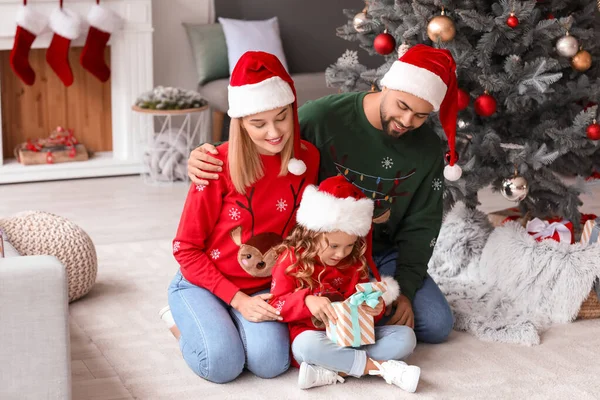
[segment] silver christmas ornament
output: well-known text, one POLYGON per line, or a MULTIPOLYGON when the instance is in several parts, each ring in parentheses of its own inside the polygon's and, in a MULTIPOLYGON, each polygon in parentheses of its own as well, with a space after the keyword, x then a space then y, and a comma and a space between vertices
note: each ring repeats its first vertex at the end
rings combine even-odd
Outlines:
POLYGON ((579 49, 579 44, 577 38, 576 38, 568 34, 562 37, 557 41, 556 45, 556 49, 559 55, 565 57, 570 58, 574 56, 578 53, 579 49))
POLYGON ((370 21, 370 19, 365 12, 361 12, 357 14, 356 14, 353 20, 353 25, 355 30, 359 33, 363 33, 367 32, 368 28, 368 24, 370 21))
POLYGON ((528 194, 529 188, 527 180, 521 176, 516 176, 511 178, 506 179, 502 182, 501 193, 507 200, 518 203, 526 198, 528 194))

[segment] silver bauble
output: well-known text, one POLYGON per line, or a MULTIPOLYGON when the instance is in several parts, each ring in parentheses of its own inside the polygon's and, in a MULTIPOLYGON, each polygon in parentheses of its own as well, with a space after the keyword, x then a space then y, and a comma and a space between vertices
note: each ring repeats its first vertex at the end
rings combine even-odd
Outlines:
POLYGON ((556 45, 556 49, 559 55, 565 57, 570 58, 574 56, 578 53, 579 49, 579 44, 577 38, 567 35, 562 37, 557 41, 556 45))
POLYGON ((368 24, 370 21, 370 19, 365 12, 361 12, 357 14, 356 14, 353 20, 353 25, 355 30, 359 33, 363 33, 367 32, 368 28, 368 24))
POLYGON ((526 179, 520 176, 514 177, 503 180, 501 190, 502 195, 508 200, 514 202, 519 202, 523 200, 527 197, 529 189, 528 183, 526 179))

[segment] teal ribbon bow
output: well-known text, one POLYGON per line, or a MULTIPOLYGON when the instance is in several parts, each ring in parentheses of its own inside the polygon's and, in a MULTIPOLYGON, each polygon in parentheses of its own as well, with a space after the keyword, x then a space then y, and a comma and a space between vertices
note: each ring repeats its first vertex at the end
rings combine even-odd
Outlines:
POLYGON ((363 303, 372 308, 376 308, 383 293, 380 291, 374 291, 371 285, 367 286, 364 286, 365 291, 356 293, 349 297, 349 301, 351 313, 351 318, 353 334, 354 337, 352 347, 360 347, 361 343, 360 325, 359 324, 358 307, 363 303))
POLYGON ((358 307, 363 303, 366 303, 369 307, 374 308, 378 306, 379 300, 383 293, 379 290, 375 291, 373 290, 372 286, 367 286, 365 291, 356 293, 349 297, 349 301, 350 305, 358 307))

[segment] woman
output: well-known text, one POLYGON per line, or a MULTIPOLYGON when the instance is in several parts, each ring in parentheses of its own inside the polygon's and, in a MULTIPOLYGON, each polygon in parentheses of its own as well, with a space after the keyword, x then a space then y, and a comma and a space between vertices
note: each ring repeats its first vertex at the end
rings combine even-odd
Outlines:
MULTIPOLYGON (((279 245, 295 224, 295 215, 305 186, 317 182, 319 153, 314 146, 300 140, 296 95, 292 79, 275 56, 264 52, 247 52, 240 58, 231 76, 228 92, 231 122, 229 143, 219 146, 219 159, 223 164, 219 180, 207 186, 191 185, 173 245, 174 256, 181 266, 169 288, 169 305, 175 325, 171 330, 178 338, 184 359, 195 373, 211 382, 224 383, 234 380, 245 367, 259 377, 272 378, 286 371, 289 366, 289 333, 277 310, 268 304, 271 272, 277 258, 273 247, 279 245)), ((162 319, 169 320, 169 312, 165 312, 162 319)))

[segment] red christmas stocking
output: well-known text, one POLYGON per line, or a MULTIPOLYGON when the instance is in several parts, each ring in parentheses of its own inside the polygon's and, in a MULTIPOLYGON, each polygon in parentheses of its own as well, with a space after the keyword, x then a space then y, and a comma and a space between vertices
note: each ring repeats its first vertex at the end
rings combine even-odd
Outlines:
POLYGON ((73 75, 68 58, 71 41, 77 38, 80 33, 80 20, 76 13, 61 8, 54 11, 50 18, 50 27, 54 33, 51 43, 46 54, 46 59, 48 63, 61 80, 65 86, 70 86, 73 82, 73 75))
POLYGON ((122 25, 122 18, 118 15, 109 9, 97 4, 93 6, 88 15, 88 20, 90 27, 84 48, 81 55, 80 61, 82 66, 102 82, 106 82, 110 76, 110 68, 105 64, 104 53, 107 43, 110 38, 111 34, 120 29, 122 25))
POLYGON ((22 6, 17 14, 17 27, 14 44, 9 58, 11 67, 17 76, 27 85, 33 85, 36 77, 34 72, 29 63, 29 54, 32 44, 37 36, 43 32, 47 25, 47 18, 43 15, 35 11, 29 6, 22 6))

